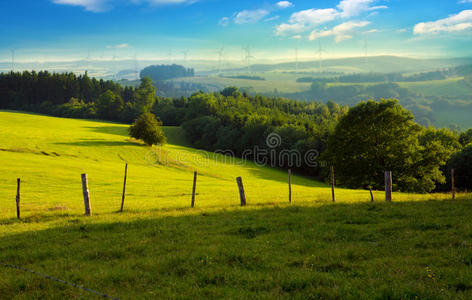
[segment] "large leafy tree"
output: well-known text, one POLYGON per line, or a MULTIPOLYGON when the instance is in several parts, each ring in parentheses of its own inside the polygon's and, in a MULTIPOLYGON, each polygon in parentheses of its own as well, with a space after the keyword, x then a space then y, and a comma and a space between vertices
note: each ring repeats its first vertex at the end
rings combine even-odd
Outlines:
POLYGON ((123 108, 124 104, 123 100, 120 96, 109 90, 108 90, 103 93, 96 99, 96 103, 97 113, 100 118, 115 120, 119 119, 119 116, 123 108))
POLYGON ((141 80, 141 83, 138 89, 136 90, 135 95, 135 99, 137 107, 141 112, 149 112, 155 100, 156 96, 155 97, 156 90, 151 79, 147 77, 143 77, 141 80))
POLYGON ((420 138, 424 133, 422 127, 415 123, 413 115, 399 104, 397 100, 383 100, 379 102, 370 100, 366 102, 361 102, 341 118, 334 131, 328 140, 327 150, 323 157, 336 168, 336 176, 340 183, 348 187, 357 188, 372 186, 381 190, 384 184, 384 171, 392 171, 396 188, 405 191, 413 191, 424 192, 431 191, 435 186, 435 182, 445 180, 439 168, 446 163, 447 156, 445 146, 437 139, 429 138, 435 141, 427 145, 420 143, 420 138))

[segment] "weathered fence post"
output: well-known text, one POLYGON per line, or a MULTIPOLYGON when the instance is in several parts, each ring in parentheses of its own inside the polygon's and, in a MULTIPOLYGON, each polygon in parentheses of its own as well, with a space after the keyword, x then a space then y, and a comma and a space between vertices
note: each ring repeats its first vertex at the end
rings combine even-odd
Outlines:
POLYGON ((17 178, 17 187, 16 202, 17 218, 20 219, 20 178, 17 178))
POLYGON ((292 202, 292 198, 291 183, 291 169, 289 169, 288 172, 288 180, 289 196, 289 200, 290 204, 292 202))
POLYGON ((330 171, 331 169, 331 181, 332 197, 332 201, 335 202, 335 183, 334 170, 334 166, 331 166, 330 171))
POLYGON ((242 179, 241 177, 238 177, 236 178, 239 190, 241 205, 242 206, 246 206, 246 201, 244 189, 242 179))
POLYGON ((194 208, 195 200, 196 185, 197 177, 197 171, 195 171, 194 174, 193 185, 192 196, 191 207, 194 208))
POLYGON ((87 178, 87 174, 83 174, 81 175, 82 181, 83 195, 84 199, 85 213, 86 216, 90 216, 91 214, 90 200, 89 193, 88 182, 87 178))
POLYGON ((123 189, 122 198, 121 207, 120 211, 123 212, 125 197, 126 186, 127 178, 127 170, 128 164, 126 163, 125 167, 124 180, 123 189))
POLYGON ((451 169, 451 185, 452 199, 455 200, 455 193, 456 195, 455 190, 455 170, 453 169, 451 169))
POLYGON ((392 200, 392 172, 390 171, 385 171, 385 198, 387 202, 391 202, 392 200))
POLYGON ((371 186, 369 189, 370 190, 371 202, 374 202, 374 198, 371 186))

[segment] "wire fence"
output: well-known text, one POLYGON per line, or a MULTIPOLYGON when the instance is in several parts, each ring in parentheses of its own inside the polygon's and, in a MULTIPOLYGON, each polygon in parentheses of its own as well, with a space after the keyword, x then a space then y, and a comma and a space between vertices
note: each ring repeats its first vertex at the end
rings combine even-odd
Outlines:
MULTIPOLYGON (((239 189, 235 179, 217 178, 198 174, 196 191, 192 191, 193 183, 193 173, 185 172, 188 176, 166 179, 166 185, 160 184, 160 177, 152 178, 144 177, 137 174, 132 174, 127 178, 125 195, 123 195, 123 174, 110 174, 110 176, 96 178, 91 176, 88 183, 90 194, 92 212, 103 214, 118 212, 125 196, 124 209, 133 212, 190 208, 194 200, 197 207, 202 208, 226 207, 239 206, 239 189)), ((76 215, 84 211, 83 192, 79 173, 75 180, 56 178, 49 178, 35 175, 21 181, 21 198, 18 205, 26 216, 57 215, 76 215)), ((297 183, 297 179, 288 182, 279 177, 277 181, 259 180, 247 180, 243 177, 245 193, 248 199, 248 205, 278 204, 296 202, 326 202, 331 200, 332 192, 329 185, 317 184, 310 185, 297 183)), ((383 191, 374 191, 371 195, 369 190, 348 190, 336 188, 336 201, 343 202, 357 202, 383 199, 383 191)), ((452 193, 450 177, 439 194, 397 194, 401 200, 424 200, 446 198, 448 193, 452 193)), ((471 181, 472 176, 456 174, 454 178, 456 183, 455 193, 469 192, 456 184, 471 181)), ((1 215, 7 216, 13 213, 14 201, 0 209, 1 215)), ((11 193, 7 198, 13 200, 15 187, 12 181, 6 186, 11 193)))

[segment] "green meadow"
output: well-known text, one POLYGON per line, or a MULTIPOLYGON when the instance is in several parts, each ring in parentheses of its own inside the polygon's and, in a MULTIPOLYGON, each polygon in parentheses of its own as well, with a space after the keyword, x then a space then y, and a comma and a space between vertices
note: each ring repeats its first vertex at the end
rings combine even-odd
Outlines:
MULTIPOLYGON (((336 189, 336 203, 331 202, 331 189, 327 184, 294 174, 292 178, 292 204, 288 203, 287 172, 190 148, 180 127, 165 127, 169 145, 152 149, 127 136, 127 125, 91 120, 64 119, 11 111, 0 111, 0 263, 18 265, 96 290, 120 299, 191 298, 271 299, 276 298, 318 299, 470 299, 472 295, 472 198, 462 193, 453 202, 447 194, 421 195, 394 193, 394 203, 384 203, 382 191, 374 191, 375 202, 371 204, 369 192, 364 190, 336 189), (92 217, 85 217, 80 176, 83 172, 88 174, 92 211, 92 217), (125 163, 129 163, 124 213, 119 213, 125 163), (236 179, 242 176, 248 205, 240 208, 236 179), (16 178, 21 178, 21 220, 16 220, 16 178), (198 172, 196 203, 194 210, 190 206, 194 170, 198 172)), ((93 294, 27 273, 0 265, 0 299, 23 299, 94 298, 93 294)))

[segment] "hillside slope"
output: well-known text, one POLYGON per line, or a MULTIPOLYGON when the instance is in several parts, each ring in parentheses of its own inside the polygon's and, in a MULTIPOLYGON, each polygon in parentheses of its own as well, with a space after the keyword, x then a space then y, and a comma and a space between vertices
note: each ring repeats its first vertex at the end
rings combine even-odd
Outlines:
POLYGON ((369 192, 337 189, 337 204, 331 204, 329 186, 297 175, 293 177, 293 203, 288 205, 286 172, 241 162, 224 163, 219 156, 187 147, 181 128, 165 128, 170 143, 156 154, 144 145, 128 139, 126 125, 93 121, 66 119, 3 111, 0 115, 0 243, 0 299, 56 299, 67 298, 94 299, 94 294, 15 268, 16 266, 58 278, 122 299, 257 299, 293 298, 298 299, 470 299, 472 292, 470 267, 472 263, 471 204, 462 194, 459 201, 418 201, 428 199, 445 199, 445 195, 416 195, 394 194, 394 204, 384 203, 381 192, 375 192, 376 203, 368 203, 369 192), (89 174, 93 216, 84 218, 80 175, 83 171, 89 174), (120 206, 124 160, 129 163, 127 194, 124 214, 116 213, 120 206), (235 176, 243 176, 249 206, 240 209, 235 176), (15 219, 16 176, 22 179, 21 194, 22 220, 15 219), (193 172, 199 170, 196 209, 189 209, 193 172), (165 165, 164 152, 169 156, 165 165), (155 164, 156 156, 162 164, 155 164))

